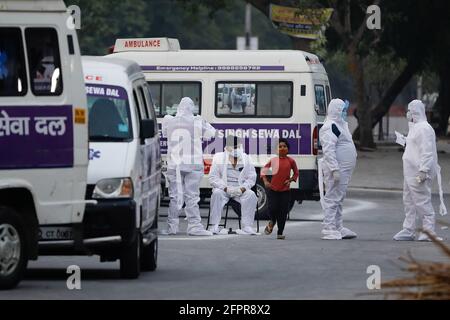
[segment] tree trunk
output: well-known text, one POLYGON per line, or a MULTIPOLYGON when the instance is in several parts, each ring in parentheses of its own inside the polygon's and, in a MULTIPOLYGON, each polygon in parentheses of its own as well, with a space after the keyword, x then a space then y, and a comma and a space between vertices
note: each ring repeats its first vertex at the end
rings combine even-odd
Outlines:
POLYGON ((439 106, 438 104, 439 112, 439 124, 437 134, 445 136, 447 134, 448 122, 450 115, 450 65, 446 64, 447 65, 442 65, 439 74, 440 78, 439 93, 439 106))
POLYGON ((300 50, 308 52, 310 52, 310 46, 312 42, 312 40, 295 37, 292 37, 291 35, 292 46, 294 50, 300 50))
POLYGON ((367 104, 366 97, 366 92, 364 80, 364 73, 361 58, 356 53, 355 48, 350 48, 348 53, 349 61, 349 68, 353 83, 353 86, 356 90, 357 116, 360 129, 359 140, 359 146, 362 150, 375 148, 374 139, 373 141, 372 122, 371 111, 367 104))
MULTIPOLYGON (((398 96, 414 75, 420 68, 420 61, 415 60, 408 63, 407 65, 400 74, 395 80, 372 111, 372 128, 386 115, 397 96, 398 96)), ((358 126, 353 134, 353 138, 358 141, 361 128, 358 126)))

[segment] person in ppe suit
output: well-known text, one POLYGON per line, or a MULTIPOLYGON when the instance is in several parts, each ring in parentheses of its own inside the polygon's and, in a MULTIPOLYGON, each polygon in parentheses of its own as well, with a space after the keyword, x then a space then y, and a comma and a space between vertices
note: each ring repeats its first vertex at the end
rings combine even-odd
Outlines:
MULTIPOLYGON (((441 196, 440 214, 445 215, 447 212, 443 201, 440 170, 438 163, 436 144, 436 139, 434 130, 427 121, 424 104, 419 100, 414 100, 408 104, 407 117, 409 121, 409 130, 406 140, 406 147, 402 158, 403 162, 404 183, 403 198, 405 217, 403 225, 403 229, 394 236, 394 240, 403 241, 410 241, 415 240, 416 222, 417 214, 422 220, 423 229, 435 236, 435 213, 431 201, 431 188, 433 180, 437 177, 441 196)), ((424 233, 421 232, 418 238, 419 241, 430 241, 429 237, 424 233)))
POLYGON ((242 146, 239 142, 237 137, 233 136, 227 136, 225 151, 214 155, 209 177, 209 181, 213 188, 211 199, 211 208, 210 219, 212 226, 212 231, 215 235, 220 233, 219 226, 223 208, 228 201, 232 198, 241 204, 241 225, 242 229, 236 231, 236 233, 252 235, 257 234, 253 228, 254 219, 257 202, 257 197, 251 189, 255 184, 257 175, 254 167, 249 156, 242 150, 242 146))
POLYGON ((351 239, 357 236, 354 232, 343 226, 343 213, 342 204, 346 194, 347 188, 356 164, 357 152, 346 120, 349 103, 345 102, 340 99, 334 99, 329 103, 326 121, 320 130, 319 135, 320 142, 322 146, 323 156, 319 161, 319 187, 321 195, 321 202, 324 213, 324 217, 322 233, 322 239, 329 240, 351 239), (323 186, 325 183, 325 196, 323 193, 323 186))
POLYGON ((215 136, 215 130, 212 126, 199 116, 194 116, 193 111, 195 106, 192 100, 188 97, 183 97, 180 102, 175 116, 166 115, 163 120, 162 127, 162 132, 163 136, 167 137, 167 176, 170 201, 168 213, 168 234, 177 234, 179 225, 179 217, 184 203, 185 205, 184 209, 188 222, 187 235, 206 236, 213 234, 205 229, 201 223, 201 218, 198 203, 200 199, 199 185, 203 176, 203 159, 202 138, 209 139, 215 136))

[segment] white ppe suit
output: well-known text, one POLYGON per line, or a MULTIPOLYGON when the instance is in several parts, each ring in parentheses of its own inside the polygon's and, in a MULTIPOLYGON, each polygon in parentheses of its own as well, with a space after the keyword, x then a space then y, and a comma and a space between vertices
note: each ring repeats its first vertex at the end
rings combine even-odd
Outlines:
POLYGON ((238 161, 243 167, 239 174, 235 185, 231 185, 227 176, 228 168, 232 165, 229 159, 230 153, 227 151, 215 154, 213 160, 209 176, 209 181, 213 188, 211 199, 211 207, 210 222, 213 226, 213 232, 216 233, 218 232, 217 228, 221 218, 223 208, 228 201, 232 198, 241 204, 241 225, 242 229, 237 233, 246 234, 256 234, 252 227, 254 222, 254 218, 257 202, 257 197, 251 189, 255 184, 257 175, 254 167, 249 156, 241 151, 238 161), (245 188, 245 192, 241 193, 240 188, 245 188), (223 191, 227 187, 227 192, 223 191))
POLYGON ((324 239, 337 240, 357 237, 355 233, 348 229, 343 227, 342 205, 352 173, 356 164, 357 152, 348 127, 348 123, 344 120, 346 104, 340 99, 333 99, 328 106, 327 117, 320 131, 319 136, 320 142, 322 146, 323 156, 319 161, 319 188, 321 191, 321 202, 324 213, 324 217, 322 234, 324 239), (325 186, 326 193, 323 196, 323 182, 325 186))
MULTIPOLYGON (((435 213, 431 201, 431 188, 433 180, 438 176, 439 187, 442 191, 440 180, 440 168, 438 164, 436 145, 436 139, 434 130, 427 121, 424 104, 419 100, 414 100, 408 104, 408 117, 412 120, 406 140, 406 147, 402 158, 403 162, 404 183, 403 198, 405 217, 402 230, 394 236, 394 240, 415 240, 416 220, 417 214, 422 220, 423 228, 435 236, 435 213)), ((443 215, 447 213, 443 200, 441 191, 441 200, 440 213, 443 215)), ((422 233, 417 240, 426 241, 430 240, 426 235, 422 233)))
POLYGON ((184 208, 188 223, 187 233, 190 235, 211 235, 211 233, 206 231, 201 223, 201 218, 198 203, 200 199, 199 185, 203 176, 203 159, 202 138, 209 139, 215 136, 215 130, 212 126, 199 116, 194 116, 193 112, 194 108, 194 103, 189 97, 183 97, 180 102, 175 117, 168 115, 165 116, 162 123, 162 132, 163 136, 167 137, 167 172, 166 177, 168 181, 168 185, 170 201, 168 213, 168 234, 175 234, 178 232, 179 218, 184 202, 186 208, 184 208))

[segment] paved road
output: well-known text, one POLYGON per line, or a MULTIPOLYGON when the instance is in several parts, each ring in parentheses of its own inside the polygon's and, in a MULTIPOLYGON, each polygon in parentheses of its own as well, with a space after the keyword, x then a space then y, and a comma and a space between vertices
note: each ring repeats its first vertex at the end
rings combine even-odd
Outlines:
MULTIPOLYGON (((442 256, 432 243, 406 242, 395 242, 390 239, 400 229, 403 216, 401 198, 401 193, 352 190, 345 203, 345 224, 359 234, 358 239, 337 241, 320 241, 321 217, 319 202, 308 202, 295 206, 286 228, 286 240, 276 240, 274 236, 243 236, 231 235, 208 238, 194 238, 183 235, 173 236, 160 236, 160 250, 158 271, 142 274, 138 280, 123 280, 119 278, 118 263, 99 263, 97 257, 42 257, 36 262, 31 262, 25 279, 16 290, 0 293, 0 299, 197 299, 382 299, 382 295, 357 295, 370 293, 366 286, 368 265, 378 265, 381 269, 382 281, 405 275, 400 269, 398 258, 410 250, 415 257, 433 260, 443 260, 442 256), (78 264, 82 270, 82 290, 69 291, 66 287, 66 267, 72 264, 78 264)), ((446 238, 446 243, 450 243, 450 231, 438 228, 438 233, 446 238)), ((163 217, 160 225, 166 225, 163 217)), ((202 214, 207 214, 206 209, 202 209, 202 214)), ((447 215, 443 221, 450 221, 447 215)), ((437 197, 434 201, 437 208, 437 197)), ((232 226, 237 225, 234 219, 232 226)))

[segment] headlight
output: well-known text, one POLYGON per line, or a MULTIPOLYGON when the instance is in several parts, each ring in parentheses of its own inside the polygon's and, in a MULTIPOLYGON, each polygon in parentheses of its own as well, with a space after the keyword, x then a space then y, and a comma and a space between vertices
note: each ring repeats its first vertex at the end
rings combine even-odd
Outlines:
POLYGON ((133 198, 133 184, 131 178, 115 178, 113 179, 108 179, 100 180, 96 185, 94 189, 92 197, 93 199, 106 198, 133 198))

